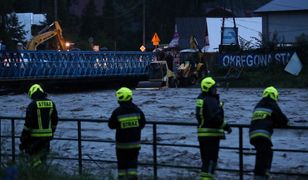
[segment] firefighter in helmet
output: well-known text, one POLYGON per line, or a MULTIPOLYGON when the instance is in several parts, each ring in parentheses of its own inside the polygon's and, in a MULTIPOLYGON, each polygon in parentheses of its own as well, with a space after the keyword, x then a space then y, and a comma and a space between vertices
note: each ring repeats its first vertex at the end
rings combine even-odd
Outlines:
POLYGON ((56 107, 54 102, 47 98, 47 95, 39 84, 35 84, 30 87, 28 94, 32 101, 28 106, 26 112, 26 116, 23 130, 20 139, 21 144, 19 145, 20 150, 24 152, 30 156, 30 163, 31 167, 36 167, 40 165, 45 162, 50 148, 50 142, 52 139, 57 126, 58 121, 58 117, 56 107))
POLYGON ((137 169, 138 157, 140 148, 141 130, 144 128, 146 121, 144 114, 140 108, 132 102, 132 98, 133 94, 129 88, 123 87, 116 91, 116 95, 119 106, 113 111, 108 123, 109 127, 112 129, 116 129, 116 151, 118 170, 118 175, 119 179, 126 179, 124 178, 133 179, 138 179, 137 169))
POLYGON ((273 155, 271 137, 273 133, 273 128, 278 127, 284 127, 288 125, 288 119, 282 112, 280 108, 277 103, 279 94, 276 88, 272 86, 265 88, 262 97, 262 99, 258 102, 253 111, 249 132, 250 142, 256 149, 256 154, 255 167, 254 171, 255 179, 267 179, 269 175, 269 169, 270 171, 273 155))
POLYGON ((225 138, 224 130, 231 134, 231 129, 229 125, 224 121, 224 116, 223 103, 221 102, 217 93, 216 83, 212 77, 205 77, 201 82, 201 89, 202 91, 199 95, 196 101, 196 117, 198 121, 198 138, 202 162, 201 173, 200 175, 202 180, 208 179, 212 179, 216 168, 218 158, 219 150, 219 146, 220 140, 225 138))

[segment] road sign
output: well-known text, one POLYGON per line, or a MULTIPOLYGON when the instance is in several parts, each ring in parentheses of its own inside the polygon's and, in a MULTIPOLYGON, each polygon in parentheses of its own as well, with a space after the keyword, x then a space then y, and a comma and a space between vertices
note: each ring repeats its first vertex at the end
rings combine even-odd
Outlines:
POLYGON ((146 49, 144 45, 143 44, 140 48, 140 49, 143 53, 146 49))
POLYGON ((157 33, 155 33, 152 39, 152 42, 154 46, 158 46, 160 41, 159 37, 158 37, 157 33))

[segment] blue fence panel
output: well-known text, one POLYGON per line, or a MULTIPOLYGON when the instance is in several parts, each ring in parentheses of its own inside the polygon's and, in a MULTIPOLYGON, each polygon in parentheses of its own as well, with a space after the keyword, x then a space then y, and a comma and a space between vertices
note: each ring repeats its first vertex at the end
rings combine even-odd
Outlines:
POLYGON ((20 52, 12 51, 0 51, 0 78, 11 79, 24 79, 47 78, 51 79, 54 78, 61 78, 92 77, 127 76, 133 76, 148 75, 147 67, 153 59, 154 55, 153 53, 129 52, 131 51, 117 52, 109 52, 73 51, 18 51, 20 52))

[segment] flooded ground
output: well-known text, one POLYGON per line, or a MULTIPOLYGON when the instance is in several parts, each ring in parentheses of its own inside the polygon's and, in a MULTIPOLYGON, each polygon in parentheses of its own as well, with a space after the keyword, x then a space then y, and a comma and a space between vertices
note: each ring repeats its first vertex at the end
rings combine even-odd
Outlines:
MULTIPOLYGON (((177 122, 186 122, 195 123, 195 100, 201 90, 194 88, 179 88, 177 89, 153 90, 134 90, 134 101, 144 112, 148 121, 177 122)), ((49 97, 56 103, 60 118, 74 118, 97 119, 107 120, 111 114, 112 110, 118 106, 115 97, 115 90, 97 90, 99 91, 61 94, 49 94, 49 97)), ((261 96, 263 89, 248 89, 244 88, 230 89, 221 89, 218 90, 221 95, 221 100, 224 101, 225 118, 229 123, 236 124, 249 124, 251 115, 253 108, 261 96)), ((280 95, 279 100, 279 104, 283 112, 287 115, 290 120, 290 124, 296 126, 308 126, 308 89, 279 89, 280 95)), ((158 146, 158 162, 162 163, 185 166, 194 166, 198 167, 201 165, 199 152, 198 148, 158 146)), ((158 127, 157 131, 159 143, 197 145, 196 127, 188 126, 171 126, 163 125, 158 127)), ((272 167, 272 171, 278 171, 298 173, 308 173, 308 154, 283 152, 275 152, 272 167)), ((273 140, 274 148, 285 149, 307 150, 308 144, 308 132, 301 130, 293 130, 277 129, 274 133, 273 140)), ((2 105, 0 109, 1 116, 5 116, 24 117, 26 108, 30 100, 24 93, 17 95, 6 95, 0 96, 0 102, 2 105)), ((84 158, 97 159, 101 159, 115 161, 114 144, 99 142, 84 142, 82 148, 84 158)), ((114 139, 114 131, 109 129, 105 123, 82 123, 82 138, 104 140, 108 141, 114 139)), ((54 140, 52 145, 53 153, 59 154, 65 157, 72 157, 76 158, 78 154, 77 147, 77 143, 73 141, 64 141, 54 140)), ((227 168, 238 169, 239 164, 238 159, 238 152, 234 150, 221 149, 219 163, 219 168, 227 168)), ((56 137, 67 138, 77 138, 76 122, 60 122, 56 133, 56 137)), ((197 176, 199 170, 184 170, 160 168, 158 172, 159 177, 172 177, 176 176, 191 177, 197 176)), ((249 143, 247 129, 244 129, 244 147, 252 150, 243 151, 245 152, 244 162, 245 170, 252 170, 254 166, 254 151, 249 143)), ((99 173, 107 172, 102 170, 107 168, 109 173, 114 174, 115 164, 98 163, 90 162, 83 166, 90 171, 96 171, 99 173)), ((238 147, 238 132, 237 128, 233 128, 232 134, 227 135, 227 139, 221 142, 221 146, 228 147, 238 147)), ((143 145, 140 155, 140 161, 143 163, 152 162, 152 146, 143 145)), ((152 126, 149 125, 143 130, 142 137, 143 142, 152 142, 152 126)), ((142 175, 147 176, 152 176, 152 168, 143 166, 139 168, 142 175)), ((238 179, 238 177, 224 173, 218 173, 217 176, 226 179, 238 179)), ((22 123, 18 123, 16 130, 19 134, 22 127, 22 123)), ((69 168, 77 168, 77 162, 70 164, 69 168)), ((3 124, 4 129, 10 126, 3 124)))

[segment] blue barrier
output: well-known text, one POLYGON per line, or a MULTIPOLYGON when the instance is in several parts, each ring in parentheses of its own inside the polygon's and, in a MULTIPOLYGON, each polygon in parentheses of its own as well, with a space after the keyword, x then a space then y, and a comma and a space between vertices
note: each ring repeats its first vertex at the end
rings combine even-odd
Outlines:
POLYGON ((113 52, 109 51, 100 52, 82 51, 7 51, 0 51, 0 79, 36 79, 40 78, 51 79, 67 78, 90 77, 104 77, 145 76, 149 72, 147 67, 153 59, 154 54, 150 52, 145 53, 130 51, 119 52, 117 51, 113 52))

